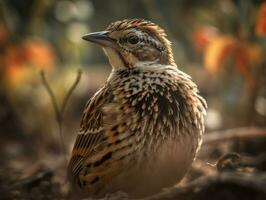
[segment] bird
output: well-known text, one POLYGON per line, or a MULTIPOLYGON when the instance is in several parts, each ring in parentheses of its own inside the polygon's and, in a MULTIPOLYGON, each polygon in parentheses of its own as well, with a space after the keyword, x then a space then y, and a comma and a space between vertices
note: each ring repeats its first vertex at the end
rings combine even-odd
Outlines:
POLYGON ((124 191, 130 198, 142 198, 159 192, 164 188, 170 187, 180 181, 189 169, 198 152, 202 142, 202 136, 204 132, 204 117, 206 113, 207 105, 206 101, 199 93, 199 89, 190 76, 180 70, 174 60, 172 48, 164 29, 150 21, 142 19, 125 19, 111 23, 104 31, 86 34, 82 38, 87 41, 100 45, 107 57, 112 68, 109 76, 103 85, 86 103, 81 120, 80 129, 75 141, 68 167, 68 176, 75 195, 80 195, 84 197, 101 198, 106 195, 124 191))

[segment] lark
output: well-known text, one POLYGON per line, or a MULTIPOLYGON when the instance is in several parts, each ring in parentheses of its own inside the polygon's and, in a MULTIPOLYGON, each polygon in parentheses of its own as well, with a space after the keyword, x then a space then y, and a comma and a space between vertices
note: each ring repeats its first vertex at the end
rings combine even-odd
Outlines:
POLYGON ((89 99, 84 110, 79 131, 74 146, 68 169, 68 175, 75 190, 75 194, 90 197, 100 197, 120 191, 127 193, 132 198, 144 197, 159 192, 164 188, 169 187, 179 182, 184 176, 190 167, 202 143, 202 135, 204 131, 204 116, 206 112, 206 101, 200 95, 196 84, 192 81, 190 76, 180 70, 174 61, 171 43, 166 37, 165 31, 153 22, 140 19, 126 19, 121 21, 117 21, 109 25, 105 31, 86 34, 83 39, 100 45, 103 49, 109 60, 112 70, 105 84, 89 99))

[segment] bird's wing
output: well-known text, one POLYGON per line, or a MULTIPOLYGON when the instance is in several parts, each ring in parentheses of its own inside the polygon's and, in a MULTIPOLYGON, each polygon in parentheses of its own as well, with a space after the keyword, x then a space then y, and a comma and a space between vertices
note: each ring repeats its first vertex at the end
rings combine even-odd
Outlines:
POLYGON ((104 105, 111 101, 112 97, 111 93, 108 89, 108 87, 103 87, 88 101, 85 107, 82 118, 80 128, 80 132, 77 137, 74 145, 70 162, 69 161, 68 171, 72 176, 78 174, 82 167, 84 159, 93 152, 96 146, 99 145, 104 135, 103 124, 103 113, 102 109, 104 105))

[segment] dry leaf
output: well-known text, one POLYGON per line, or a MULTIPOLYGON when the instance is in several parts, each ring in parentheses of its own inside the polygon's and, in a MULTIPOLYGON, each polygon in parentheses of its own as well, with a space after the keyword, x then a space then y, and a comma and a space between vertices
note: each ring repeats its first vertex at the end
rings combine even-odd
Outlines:
POLYGON ((209 71, 212 73, 216 73, 227 58, 231 55, 232 55, 233 50, 236 48, 237 43, 235 39, 229 36, 221 36, 210 42, 210 43, 206 48, 204 52, 204 65, 208 71, 209 71))
POLYGON ((210 42, 214 39, 218 37, 219 33, 217 29, 215 27, 211 26, 201 26, 197 28, 193 35, 193 38, 194 44, 197 50, 201 50, 205 48, 209 43, 210 42))
POLYGON ((28 79, 30 77, 34 70, 38 69, 52 69, 55 64, 55 55, 52 49, 48 43, 44 41, 40 40, 25 40, 20 44, 14 45, 10 45, 6 48, 3 56, 3 60, 5 75, 6 80, 11 84, 20 84, 24 80, 28 79))
POLYGON ((259 36, 266 36, 266 3, 263 3, 260 8, 260 9, 257 20, 256 29, 256 34, 259 36))

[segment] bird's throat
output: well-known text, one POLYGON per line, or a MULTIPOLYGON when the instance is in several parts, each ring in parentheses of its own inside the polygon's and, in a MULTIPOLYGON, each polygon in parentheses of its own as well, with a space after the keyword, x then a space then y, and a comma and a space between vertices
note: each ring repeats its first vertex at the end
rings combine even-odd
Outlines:
POLYGON ((104 47, 103 49, 108 58, 109 62, 114 70, 116 70, 123 69, 128 67, 128 64, 123 57, 119 52, 113 49, 108 47, 104 47))

